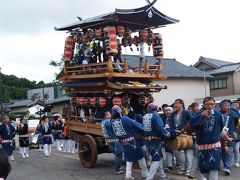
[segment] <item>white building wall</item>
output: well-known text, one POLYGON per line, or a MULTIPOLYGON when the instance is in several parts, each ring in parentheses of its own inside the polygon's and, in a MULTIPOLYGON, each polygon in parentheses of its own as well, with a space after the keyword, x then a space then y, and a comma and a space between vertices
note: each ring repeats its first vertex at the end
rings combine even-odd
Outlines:
POLYGON ((40 105, 36 105, 34 106, 29 108, 28 111, 29 109, 29 114, 31 115, 35 115, 36 112, 40 112, 39 111, 44 109, 44 107, 40 105))
MULTIPOLYGON (((179 98, 184 100, 186 106, 190 105, 193 102, 197 99, 206 97, 205 96, 205 91, 204 80, 202 79, 182 79, 178 78, 180 79, 169 79, 165 81, 161 81, 157 83, 163 85, 167 85, 168 89, 164 89, 159 93, 154 93, 153 96, 155 98, 155 102, 160 106, 165 103, 169 104, 169 105, 173 103, 175 99, 179 98)), ((206 84, 206 96, 210 96, 210 91, 209 82, 207 79, 206 84)))
POLYGON ((54 87, 48 87, 44 88, 34 89, 28 90, 27 94, 28 98, 28 99, 32 99, 32 97, 35 93, 37 97, 38 98, 36 99, 43 100, 43 94, 45 94, 46 95, 47 93, 49 97, 47 98, 49 99, 45 99, 45 102, 48 102, 54 100, 55 96, 54 98, 54 87))

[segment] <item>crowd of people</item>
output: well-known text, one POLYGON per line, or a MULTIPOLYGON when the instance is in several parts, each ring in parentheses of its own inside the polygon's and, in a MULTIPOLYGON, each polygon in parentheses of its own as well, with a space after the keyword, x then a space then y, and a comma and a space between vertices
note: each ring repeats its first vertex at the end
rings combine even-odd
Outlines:
MULTIPOLYGON (((39 150, 44 152, 45 157, 49 157, 51 154, 51 147, 54 142, 58 151, 70 153, 75 153, 75 149, 76 143, 75 141, 69 139, 66 132, 66 124, 63 120, 60 114, 53 115, 53 120, 49 121, 48 117, 44 115, 44 116, 40 118, 38 126, 36 127, 35 134, 32 139, 37 138, 37 142, 36 140, 35 143, 39 144, 39 150)), ((0 126, 0 143, 2 147, 8 155, 9 160, 15 160, 13 156, 13 152, 15 149, 15 135, 18 134, 19 144, 19 152, 24 159, 29 157, 29 147, 32 142, 29 135, 29 130, 27 122, 24 118, 20 118, 20 121, 15 129, 11 122, 9 117, 5 115, 2 120, 2 124, 0 126)))
POLYGON ((198 103, 194 102, 186 109, 182 99, 176 99, 172 105, 163 104, 162 109, 163 113, 159 114, 159 107, 154 103, 149 103, 145 114, 135 114, 133 111, 128 113, 128 116, 124 116, 121 109, 118 105, 112 106, 112 112, 105 112, 105 119, 102 123, 102 130, 106 141, 115 156, 115 163, 114 174, 125 174, 125 180, 135 179, 132 175, 132 164, 137 161, 141 169, 142 178, 149 180, 153 179, 157 171, 159 171, 161 179, 167 179, 166 171, 170 171, 177 170, 178 174, 184 175, 190 178, 195 178, 203 180, 218 180, 218 176, 220 169, 224 172, 226 176, 230 176, 232 171, 233 166, 239 168, 240 120, 240 107, 240 98, 235 101, 223 100, 220 104, 220 109, 215 108, 215 101, 213 97, 206 97, 203 101, 203 107, 200 107, 198 103), (184 134, 192 139, 192 146, 185 148, 171 148, 168 142, 172 141, 184 134), (121 167, 122 157, 125 157, 126 165, 126 173, 121 167), (165 152, 166 162, 165 169, 162 160, 164 155, 162 151, 163 147, 165 152), (221 161, 223 165, 223 169, 221 169, 221 161))
MULTIPOLYGON (((240 129, 240 98, 232 102, 229 100, 223 100, 220 104, 219 110, 215 108, 215 101, 213 97, 206 97, 203 101, 203 107, 200 107, 198 103, 194 102, 186 109, 182 99, 176 99, 172 105, 163 104, 161 108, 163 113, 159 113, 159 107, 154 103, 148 104, 146 114, 137 114, 133 111, 130 111, 127 116, 123 114, 121 107, 117 105, 113 106, 111 112, 105 112, 105 120, 101 123, 103 134, 110 150, 115 154, 115 161, 114 174, 125 174, 125 180, 135 179, 132 175, 132 167, 134 162, 138 162, 141 172, 142 178, 149 180, 153 180, 157 171, 159 171, 161 180, 167 178, 166 172, 176 170, 179 175, 184 175, 190 178, 195 178, 203 180, 217 180, 220 169, 229 177, 232 171, 233 166, 239 168, 240 129), (169 143, 184 134, 191 138, 193 142, 190 147, 184 148, 172 148, 169 143), (122 169, 122 164, 123 156, 126 162, 126 170, 122 169), (163 165, 163 157, 166 157, 166 165, 163 165), (223 169, 221 169, 221 161, 223 165, 223 169)), ((47 116, 41 117, 38 125, 35 134, 38 139, 39 148, 47 158, 51 155, 51 145, 55 142, 57 150, 74 154, 76 143, 68 138, 66 131, 66 126, 60 114, 55 114, 50 122, 47 116)), ((0 126, 0 143, 2 147, 0 150, 4 150, 3 156, 8 156, 8 160, 14 160, 13 153, 15 146, 14 138, 17 133, 19 136, 19 152, 23 158, 29 158, 29 144, 28 125, 25 119, 21 117, 20 122, 15 129, 11 124, 8 116, 3 116, 2 123, 0 126)), ((10 170, 10 165, 4 174, 1 178, 5 178, 10 170)), ((1 174, 4 170, 0 169, 1 174)), ((5 158, 0 155, 0 158, 5 158)))

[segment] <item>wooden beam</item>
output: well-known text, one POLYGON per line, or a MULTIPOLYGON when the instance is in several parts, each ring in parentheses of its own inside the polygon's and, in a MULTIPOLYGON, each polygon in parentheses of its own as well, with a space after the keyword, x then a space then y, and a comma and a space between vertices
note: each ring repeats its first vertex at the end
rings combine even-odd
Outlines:
POLYGON ((87 123, 75 121, 74 121, 71 120, 67 122, 67 126, 68 130, 77 132, 82 133, 90 134, 94 135, 103 136, 102 129, 100 124, 87 123))

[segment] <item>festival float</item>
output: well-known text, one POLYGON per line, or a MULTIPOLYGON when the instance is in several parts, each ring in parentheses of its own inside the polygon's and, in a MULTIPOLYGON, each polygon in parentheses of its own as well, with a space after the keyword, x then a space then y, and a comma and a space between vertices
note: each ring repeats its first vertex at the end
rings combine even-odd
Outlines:
POLYGON ((115 9, 114 12, 83 20, 79 17, 78 22, 68 25, 56 28, 55 31, 67 31, 69 35, 65 40, 64 55, 63 54, 64 66, 59 78, 62 82, 66 92, 71 98, 71 102, 72 108, 66 116, 67 124, 67 132, 70 138, 79 143, 79 158, 84 167, 90 168, 94 166, 97 160, 98 154, 109 152, 108 147, 104 139, 101 128, 101 122, 104 118, 104 111, 110 111, 113 105, 117 105, 121 106, 125 115, 127 115, 129 111, 133 110, 137 113, 143 114, 148 103, 153 102, 152 93, 159 92, 167 87, 154 82, 164 80, 167 78, 162 72, 163 47, 161 34, 152 31, 154 30, 179 21, 169 17, 160 12, 153 6, 157 0, 154 0, 143 7, 135 9, 115 9), (122 59, 122 48, 127 48, 133 51, 139 51, 139 66, 135 67, 128 66, 128 59, 122 59), (149 64, 145 58, 145 51, 150 51, 151 47, 156 60, 156 64, 149 64))

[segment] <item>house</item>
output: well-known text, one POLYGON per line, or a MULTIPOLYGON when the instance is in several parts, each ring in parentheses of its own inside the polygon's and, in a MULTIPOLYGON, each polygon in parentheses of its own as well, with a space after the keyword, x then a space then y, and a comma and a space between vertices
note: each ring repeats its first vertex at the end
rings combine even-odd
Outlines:
POLYGON ((40 110, 44 108, 44 103, 42 101, 38 100, 33 101, 30 99, 25 99, 23 100, 19 100, 13 101, 13 103, 9 106, 10 108, 10 112, 17 115, 20 114, 24 113, 25 115, 25 113, 31 115, 35 115, 35 113, 40 111, 40 110))
MULTIPOLYGON (((212 77, 206 73, 196 68, 187 66, 183 64, 175 59, 166 59, 166 58, 162 60, 163 68, 163 74, 167 75, 167 80, 158 82, 158 84, 164 85, 168 86, 166 90, 163 90, 159 93, 154 93, 153 95, 158 105, 161 105, 165 103, 172 104, 174 100, 179 98, 183 99, 186 105, 189 105, 197 99, 202 98, 210 95, 209 81, 212 77)), ((123 55, 123 59, 127 59, 130 67, 134 67, 139 66, 139 57, 136 55, 123 55)), ((156 59, 151 56, 146 56, 146 60, 151 64, 156 64, 156 59)))
POLYGON ((214 77, 210 81, 210 95, 214 97, 218 100, 226 99, 235 99, 239 97, 240 97, 240 62, 236 63, 225 61, 210 58, 204 57, 201 56, 198 61, 194 66, 196 68, 204 71, 210 75, 214 77))
POLYGON ((49 107, 49 112, 51 112, 51 114, 58 113, 62 115, 65 114, 67 114, 67 111, 71 108, 70 103, 70 97, 66 96, 62 96, 62 97, 57 98, 49 102, 48 103, 46 107, 49 107))
POLYGON ((12 104, 8 103, 1 103, 0 108, 0 112, 6 112, 4 113, 10 112, 10 107, 8 107, 12 104))
POLYGON ((57 98, 62 96, 63 94, 62 87, 60 86, 51 86, 53 87, 48 87, 35 89, 31 89, 27 91, 27 97, 28 99, 32 99, 33 101, 36 100, 40 100, 45 102, 46 103, 47 103, 57 98))

